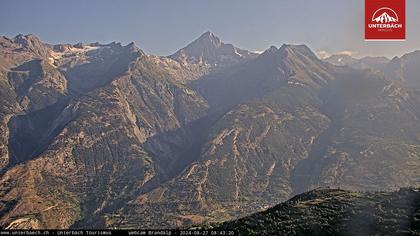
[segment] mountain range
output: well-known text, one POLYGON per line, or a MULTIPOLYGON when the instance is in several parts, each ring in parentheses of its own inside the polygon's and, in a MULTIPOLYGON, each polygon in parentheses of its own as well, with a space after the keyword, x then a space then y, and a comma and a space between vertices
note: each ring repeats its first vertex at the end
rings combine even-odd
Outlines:
POLYGON ((370 58, 337 65, 333 59, 320 60, 306 45, 283 45, 279 48, 273 46, 258 54, 224 43, 211 32, 207 32, 172 55, 163 57, 146 54, 133 43, 122 45, 118 43, 65 44, 51 45, 43 42, 34 35, 19 35, 13 38, 0 37, 0 227, 9 229, 40 228, 170 228, 227 221, 267 209, 298 194, 320 187, 340 188, 355 191, 391 191, 404 187, 418 187, 420 183, 420 101, 418 71, 420 55, 417 51, 390 60, 370 58))
POLYGON ((337 54, 324 59, 325 61, 337 66, 346 66, 357 69, 368 69, 377 70, 383 73, 387 77, 395 81, 399 81, 406 87, 417 89, 420 88, 418 77, 418 69, 417 67, 420 63, 420 49, 412 52, 404 54, 402 57, 395 57, 391 59, 384 57, 364 57, 359 59, 346 55, 341 55, 337 54))

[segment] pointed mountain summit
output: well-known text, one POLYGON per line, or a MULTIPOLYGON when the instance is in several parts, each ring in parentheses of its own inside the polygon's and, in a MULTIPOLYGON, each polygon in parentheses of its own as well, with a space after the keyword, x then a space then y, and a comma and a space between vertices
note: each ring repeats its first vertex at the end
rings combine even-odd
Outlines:
POLYGON ((209 46, 211 45, 215 48, 219 48, 222 44, 221 40, 216 36, 212 33, 208 31, 204 33, 198 38, 193 42, 206 44, 209 46))
POLYGON ((266 50, 259 56, 259 60, 274 60, 278 62, 282 61, 286 59, 294 60, 299 59, 308 61, 314 61, 319 62, 319 58, 314 54, 310 48, 305 45, 300 45, 284 44, 279 48, 272 46, 266 50), (266 59, 269 58, 271 59, 266 59))
POLYGON ((257 54, 236 47, 231 44, 226 44, 221 41, 217 36, 210 32, 206 32, 197 39, 168 57, 182 63, 198 64, 207 65, 214 67, 219 65, 228 66, 242 62, 256 57, 257 54))
POLYGON ((276 47, 272 46, 259 56, 256 60, 260 64, 264 66, 273 64, 277 67, 283 67, 287 70, 294 71, 305 71, 308 69, 305 67, 310 67, 317 70, 324 67, 322 62, 315 54, 310 48, 305 45, 301 45, 283 44, 278 50, 276 47))
POLYGON ((280 47, 279 51, 282 53, 288 53, 288 55, 293 55, 302 57, 306 57, 312 60, 319 61, 319 59, 311 49, 307 46, 303 44, 299 45, 288 44, 284 44, 280 47))

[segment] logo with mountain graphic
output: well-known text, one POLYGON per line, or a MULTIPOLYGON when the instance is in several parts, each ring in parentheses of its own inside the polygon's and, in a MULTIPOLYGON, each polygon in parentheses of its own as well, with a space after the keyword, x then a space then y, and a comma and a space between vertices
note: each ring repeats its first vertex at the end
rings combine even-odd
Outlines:
POLYGON ((372 21, 378 23, 385 23, 398 22, 398 16, 396 12, 389 8, 385 7, 379 9, 373 14, 372 21))
POLYGON ((381 0, 365 0, 365 40, 405 40, 405 0, 392 0, 387 1, 381 0))

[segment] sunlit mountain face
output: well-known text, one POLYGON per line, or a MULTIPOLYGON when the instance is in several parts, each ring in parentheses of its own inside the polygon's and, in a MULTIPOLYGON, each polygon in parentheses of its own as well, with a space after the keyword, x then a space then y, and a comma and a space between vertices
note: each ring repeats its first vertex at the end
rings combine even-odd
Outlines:
MULTIPOLYGON (((0 227, 7 229, 124 228, 171 228, 196 226, 240 229, 250 234, 264 228, 267 235, 280 229, 287 233, 305 234, 314 230, 320 235, 353 229, 355 233, 397 232, 402 234, 419 233, 420 212, 418 190, 420 186, 420 103, 419 52, 415 51, 392 59, 377 57, 354 58, 337 54, 321 61, 307 45, 272 46, 259 54, 225 43, 211 32, 207 32, 170 56, 150 56, 134 44, 108 43, 50 45, 31 35, 19 35, 13 38, 0 37, 0 227), (357 228, 362 219, 366 219, 367 225, 357 228)), ((393 19, 384 16, 384 21, 393 19)))

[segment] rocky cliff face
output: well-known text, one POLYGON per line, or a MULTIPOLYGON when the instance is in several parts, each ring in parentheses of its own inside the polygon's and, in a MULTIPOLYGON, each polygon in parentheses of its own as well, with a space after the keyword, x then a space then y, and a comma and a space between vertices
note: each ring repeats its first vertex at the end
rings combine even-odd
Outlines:
POLYGON ((306 45, 284 45, 280 48, 272 47, 259 56, 224 43, 211 33, 206 34, 168 58, 147 55, 133 44, 124 46, 118 43, 103 44, 45 45, 33 36, 19 36, 14 39, 2 38, 0 51, 1 129, 0 226, 11 228, 32 228, 173 227, 192 223, 217 222, 245 215, 269 207, 298 193, 320 186, 330 186, 361 190, 389 190, 399 186, 416 186, 420 184, 419 140, 420 128, 418 124, 420 97, 417 91, 406 87, 378 72, 340 67, 319 60, 306 45))
MULTIPOLYGON (((160 178, 165 179, 171 167, 170 163, 179 161, 175 155, 166 160, 164 155, 145 150, 145 146, 155 147, 151 144, 146 145, 146 141, 158 140, 157 152, 166 150, 170 152, 178 146, 185 146, 189 142, 185 131, 181 131, 183 126, 203 116, 207 107, 207 102, 195 92, 178 82, 177 74, 173 71, 154 70, 156 60, 152 60, 132 45, 122 46, 117 44, 99 46, 83 46, 76 48, 70 45, 64 53, 53 51, 46 58, 32 52, 5 52, 2 56, 28 54, 28 60, 17 66, 4 64, 8 71, 2 79, 8 81, 3 88, 14 96, 9 96, 11 109, 4 111, 4 158, 5 162, 1 184, 2 188, 2 225, 15 227, 66 228, 76 223, 80 225, 91 216, 100 214, 103 209, 115 207, 122 203, 128 196, 137 194, 147 182, 156 182, 160 178), (165 138, 158 135, 171 131, 175 132, 165 144, 165 138)), ((95 223, 100 225, 101 221, 94 218, 95 223)), ((11 42, 13 47, 20 48, 11 42)))
POLYGON ((12 39, 4 37, 0 37, 0 96, 1 100, 0 117, 0 169, 4 169, 8 164, 10 160, 9 153, 9 132, 8 124, 11 118, 15 116, 25 109, 37 109, 58 98, 61 94, 65 93, 66 87, 64 81, 58 78, 56 82, 55 77, 60 77, 59 73, 55 75, 41 59, 51 52, 49 45, 42 43, 39 39, 32 35, 19 35, 12 39), (52 90, 47 94, 45 90, 52 90), (36 96, 39 100, 35 99, 36 96))

